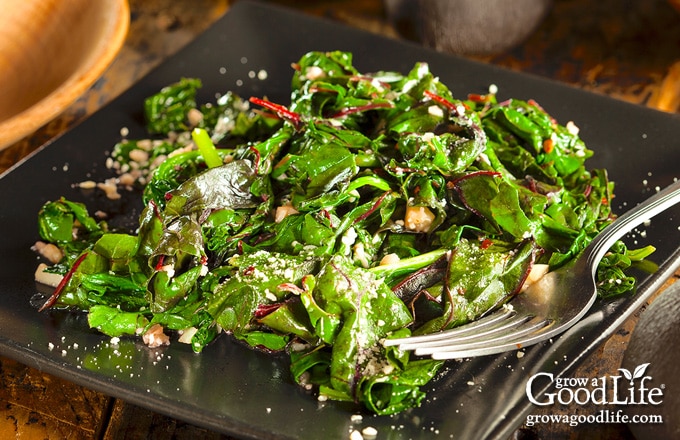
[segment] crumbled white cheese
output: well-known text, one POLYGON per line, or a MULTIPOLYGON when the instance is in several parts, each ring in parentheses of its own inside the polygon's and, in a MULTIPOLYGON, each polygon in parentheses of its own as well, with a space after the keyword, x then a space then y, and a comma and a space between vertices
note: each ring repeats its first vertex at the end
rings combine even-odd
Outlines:
POLYGON ((311 81, 317 80, 324 77, 325 73, 322 68, 321 68, 317 66, 311 66, 306 69, 305 76, 305 78, 311 81))
POLYGON ((570 134, 574 135, 578 135, 580 131, 580 128, 572 121, 568 121, 565 126, 565 127, 570 134))
POLYGON ((425 132, 421 137, 421 139, 425 142, 429 142, 437 136, 432 132, 425 132))
POLYGON ((359 242, 353 247, 354 253, 354 259, 360 263, 362 267, 367 268, 370 266, 368 255, 366 254, 365 249, 364 243, 359 242))
POLYGON ((353 430, 350 434, 350 440, 364 440, 364 438, 360 431, 356 430, 353 430))
POLYGON ((443 117, 444 115, 443 111, 440 107, 435 105, 432 105, 428 107, 428 113, 432 116, 439 117, 443 117))
POLYGON ((364 439, 368 440, 376 438, 378 433, 377 429, 373 427, 369 426, 362 429, 362 432, 364 439))
POLYGON ((168 277, 169 278, 173 278, 175 273, 174 265, 173 264, 169 264, 161 267, 160 270, 166 272, 168 277))
POLYGON ((356 230, 353 228, 349 228, 346 233, 342 236, 341 240, 342 244, 348 247, 351 247, 354 243, 358 235, 357 234, 356 230))
POLYGON ((268 289, 266 289, 265 294, 265 296, 269 301, 274 302, 278 301, 278 299, 276 295, 268 289))

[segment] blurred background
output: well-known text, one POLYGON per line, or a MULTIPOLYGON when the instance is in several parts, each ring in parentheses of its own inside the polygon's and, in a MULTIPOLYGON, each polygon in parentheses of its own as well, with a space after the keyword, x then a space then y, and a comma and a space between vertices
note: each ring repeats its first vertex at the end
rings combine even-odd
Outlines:
MULTIPOLYGON (((272 3, 390 37, 404 39, 487 63, 545 77, 616 98, 668 112, 677 112, 680 108, 680 10, 674 7, 678 0, 486 0, 266 0, 272 3)), ((24 139, 0 157, 0 168, 4 169, 19 158, 103 105, 126 89, 151 69, 184 46, 223 15, 236 0, 129 0, 130 24, 128 36, 118 56, 102 78, 71 107, 28 139, 24 139)))

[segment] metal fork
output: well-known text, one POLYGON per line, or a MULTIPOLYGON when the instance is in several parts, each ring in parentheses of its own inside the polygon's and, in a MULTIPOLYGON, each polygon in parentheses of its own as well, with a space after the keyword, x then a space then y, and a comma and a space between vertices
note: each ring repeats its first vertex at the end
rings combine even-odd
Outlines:
POLYGON ((636 227, 676 204, 680 201, 680 180, 675 182, 625 213, 596 236, 573 263, 546 274, 495 312, 473 322, 452 329, 430 334, 397 339, 384 339, 383 346, 398 346, 403 350, 414 350, 416 355, 429 355, 435 359, 459 359, 499 353, 529 346, 548 339, 565 331, 581 319, 594 303, 597 296, 595 277, 598 264, 613 244, 636 227))

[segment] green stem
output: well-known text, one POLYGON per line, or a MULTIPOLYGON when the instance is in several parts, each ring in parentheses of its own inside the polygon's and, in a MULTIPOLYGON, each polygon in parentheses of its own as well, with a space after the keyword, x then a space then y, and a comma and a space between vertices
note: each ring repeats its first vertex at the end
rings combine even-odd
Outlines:
POLYGON ((206 130, 199 128, 194 128, 191 134, 193 140, 209 168, 217 167, 223 165, 223 160, 219 155, 216 148, 206 130))
POLYGON ((346 191, 348 193, 356 189, 365 185, 370 185, 379 189, 383 191, 389 191, 391 188, 388 182, 378 177, 374 176, 363 176, 356 179, 350 183, 346 191))
POLYGON ((378 277, 388 276, 391 278, 415 271, 433 263, 445 254, 449 250, 440 248, 414 257, 403 259, 395 263, 373 267, 368 270, 378 277))

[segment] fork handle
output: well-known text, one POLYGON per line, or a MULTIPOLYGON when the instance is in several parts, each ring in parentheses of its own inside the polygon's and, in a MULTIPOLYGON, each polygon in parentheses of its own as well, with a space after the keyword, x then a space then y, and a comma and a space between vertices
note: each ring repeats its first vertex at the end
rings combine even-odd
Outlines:
POLYGON ((676 180, 675 182, 642 202, 633 208, 621 215, 612 223, 600 232, 591 242, 589 246, 592 250, 589 254, 588 262, 593 269, 593 275, 596 271, 597 265, 611 247, 618 240, 636 227, 660 213, 680 202, 680 180, 676 180))

